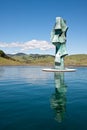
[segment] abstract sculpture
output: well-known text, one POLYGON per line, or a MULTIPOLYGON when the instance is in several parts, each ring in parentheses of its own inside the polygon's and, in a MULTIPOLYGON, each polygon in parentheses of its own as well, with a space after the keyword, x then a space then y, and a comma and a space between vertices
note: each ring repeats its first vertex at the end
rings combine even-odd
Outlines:
POLYGON ((51 42, 55 45, 56 49, 55 60, 55 68, 61 70, 65 69, 64 68, 64 59, 63 58, 67 55, 66 48, 66 34, 68 27, 66 25, 66 21, 64 20, 60 17, 56 17, 56 21, 55 24, 51 33, 51 42))
POLYGON ((54 68, 51 68, 43 69, 43 71, 52 72, 72 72, 77 70, 74 69, 64 68, 64 58, 67 54, 66 47, 66 35, 68 27, 66 26, 66 22, 63 18, 59 17, 56 17, 56 21, 52 31, 51 34, 51 41, 53 45, 55 45, 56 50, 55 55, 55 64, 54 68))

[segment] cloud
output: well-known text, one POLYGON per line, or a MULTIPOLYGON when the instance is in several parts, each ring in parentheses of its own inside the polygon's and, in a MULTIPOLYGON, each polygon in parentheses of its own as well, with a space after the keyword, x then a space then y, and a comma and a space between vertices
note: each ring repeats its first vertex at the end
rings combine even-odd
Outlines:
POLYGON ((8 43, 0 42, 0 47, 3 48, 18 48, 22 51, 24 51, 34 49, 39 49, 45 51, 45 50, 54 49, 54 46, 46 41, 34 40, 30 40, 32 41, 28 41, 23 43, 16 42, 8 43))

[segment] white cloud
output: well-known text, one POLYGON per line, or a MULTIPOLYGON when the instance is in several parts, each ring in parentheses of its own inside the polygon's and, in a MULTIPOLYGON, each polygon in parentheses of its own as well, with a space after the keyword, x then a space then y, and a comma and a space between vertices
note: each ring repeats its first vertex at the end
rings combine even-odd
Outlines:
POLYGON ((44 51, 45 50, 54 49, 54 46, 46 41, 32 40, 30 41, 29 41, 22 43, 16 42, 8 43, 0 42, 0 47, 3 48, 19 48, 21 50, 25 50, 23 51, 34 49, 39 49, 44 51))

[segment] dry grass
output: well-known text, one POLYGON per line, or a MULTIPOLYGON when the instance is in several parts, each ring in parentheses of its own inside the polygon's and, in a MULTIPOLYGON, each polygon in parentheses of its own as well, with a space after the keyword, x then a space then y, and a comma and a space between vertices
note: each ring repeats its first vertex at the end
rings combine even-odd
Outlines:
MULTIPOLYGON (((54 57, 50 56, 45 56, 47 57, 32 58, 34 57, 26 57, 25 60, 19 57, 14 60, 10 59, 8 59, 0 57, 0 65, 42 65, 53 66, 54 64, 54 57)), ((65 66, 87 66, 87 54, 77 54, 79 55, 74 55, 66 56, 64 60, 65 64, 65 66)))

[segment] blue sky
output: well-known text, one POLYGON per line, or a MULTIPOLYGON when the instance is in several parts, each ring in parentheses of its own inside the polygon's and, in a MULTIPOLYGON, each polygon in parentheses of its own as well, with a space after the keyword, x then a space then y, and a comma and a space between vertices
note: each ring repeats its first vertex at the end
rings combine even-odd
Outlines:
POLYGON ((50 34, 52 29, 55 22, 55 17, 59 16, 63 18, 67 21, 67 25, 69 28, 67 32, 67 41, 66 46, 67 44, 67 50, 68 54, 87 54, 87 0, 0 0, 0 49, 4 50, 7 53, 19 53, 17 52, 32 53, 51 54, 55 54, 55 49, 50 41, 50 34))

